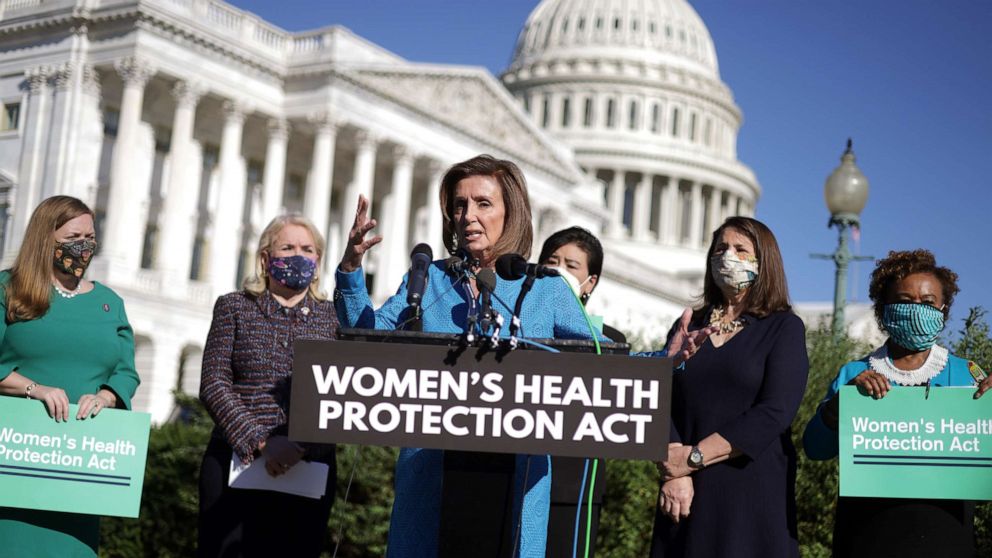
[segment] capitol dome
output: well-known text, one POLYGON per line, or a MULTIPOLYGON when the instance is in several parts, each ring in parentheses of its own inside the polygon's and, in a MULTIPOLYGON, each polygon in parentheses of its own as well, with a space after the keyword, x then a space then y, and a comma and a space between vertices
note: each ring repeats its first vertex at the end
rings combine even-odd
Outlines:
POLYGON ((578 164, 602 185, 604 202, 611 214, 605 237, 620 242, 623 252, 639 254, 642 261, 659 262, 680 274, 702 274, 702 265, 676 262, 699 261, 698 254, 708 246, 711 234, 728 215, 751 215, 761 190, 752 171, 737 160, 736 142, 742 116, 729 87, 720 78, 716 49, 704 22, 686 0, 543 0, 532 12, 520 34, 511 64, 500 78, 537 125, 573 149, 578 164), (692 254, 685 258, 667 258, 671 253, 692 254))
POLYGON ((533 11, 519 37, 511 70, 548 60, 575 57, 588 57, 618 59, 646 65, 681 69, 719 80, 716 52, 707 28, 693 8, 683 0, 553 0, 543 2, 533 11))

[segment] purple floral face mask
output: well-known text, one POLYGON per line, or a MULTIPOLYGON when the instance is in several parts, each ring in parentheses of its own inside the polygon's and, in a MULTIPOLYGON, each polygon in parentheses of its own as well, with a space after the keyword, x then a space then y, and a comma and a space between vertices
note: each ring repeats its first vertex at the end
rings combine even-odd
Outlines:
POLYGON ((275 281, 292 290, 299 291, 308 288, 315 275, 316 267, 316 262, 302 255, 296 255, 285 257, 269 257, 267 272, 271 280, 275 281))

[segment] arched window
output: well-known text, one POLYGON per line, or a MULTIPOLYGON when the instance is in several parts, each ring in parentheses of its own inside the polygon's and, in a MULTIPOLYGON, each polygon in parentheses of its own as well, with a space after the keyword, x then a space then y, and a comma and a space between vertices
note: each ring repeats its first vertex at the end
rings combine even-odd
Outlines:
POLYGON ((594 103, 592 97, 587 97, 584 102, 583 122, 583 126, 587 128, 592 126, 594 115, 594 103))
POLYGON ((696 130, 697 116, 694 112, 690 114, 689 129, 689 141, 696 141, 696 130))
POLYGON ((615 100, 611 98, 607 100, 606 117, 606 127, 610 128, 614 128, 616 124, 616 114, 615 100))
POLYGON ((680 112, 679 107, 674 107, 672 114, 672 118, 671 135, 676 138, 679 137, 679 132, 680 112))
POLYGON ((571 100, 569 96, 563 97, 561 109, 562 110, 561 121, 561 126, 564 128, 568 128, 570 125, 571 113, 571 100))
POLYGON ((541 126, 546 129, 550 124, 551 110, 551 104, 550 95, 545 94, 543 98, 542 107, 542 115, 541 126))
POLYGON ((651 126, 650 128, 651 132, 656 134, 660 132, 660 103, 654 103, 652 108, 651 119, 651 126))
POLYGON ((631 101, 629 108, 629 121, 628 126, 630 130, 639 130, 639 107, 637 101, 631 101))

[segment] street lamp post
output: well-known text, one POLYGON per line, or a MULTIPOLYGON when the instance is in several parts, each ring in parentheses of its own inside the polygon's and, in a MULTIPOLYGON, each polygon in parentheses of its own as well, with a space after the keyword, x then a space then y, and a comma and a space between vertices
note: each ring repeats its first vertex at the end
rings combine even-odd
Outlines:
POLYGON ((814 258, 833 260, 836 266, 834 302, 832 321, 832 332, 835 337, 839 337, 844 333, 845 327, 844 311, 846 303, 847 268, 851 261, 871 260, 871 256, 854 256, 848 246, 848 238, 851 229, 859 227, 860 221, 859 216, 867 201, 868 189, 868 181, 857 166, 852 148, 852 140, 848 139, 846 149, 841 158, 841 164, 835 168, 826 181, 824 191, 826 203, 831 215, 827 228, 838 227, 839 239, 837 248, 833 254, 812 254, 814 258))

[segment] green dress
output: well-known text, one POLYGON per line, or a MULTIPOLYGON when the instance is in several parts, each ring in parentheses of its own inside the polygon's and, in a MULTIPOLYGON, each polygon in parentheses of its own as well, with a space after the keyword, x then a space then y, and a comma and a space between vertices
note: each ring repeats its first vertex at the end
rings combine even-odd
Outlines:
MULTIPOLYGON (((131 401, 139 382, 134 363, 134 346, 133 333, 126 316, 122 299, 106 286, 95 282, 93 290, 70 299, 58 295, 53 288, 50 309, 44 316, 30 321, 10 323, 0 319, 0 382, 15 370, 39 384, 63 388, 71 403, 77 403, 82 394, 96 394, 101 388, 108 388, 118 396, 118 405, 130 409, 131 401)), ((0 554, 6 557, 95 557, 99 540, 99 516, 0 507, 0 554)), ((0 317, 6 316, 7 301, 5 292, 0 291, 0 317)), ((4 270, 0 275, 0 289, 6 286, 11 278, 4 270)))

